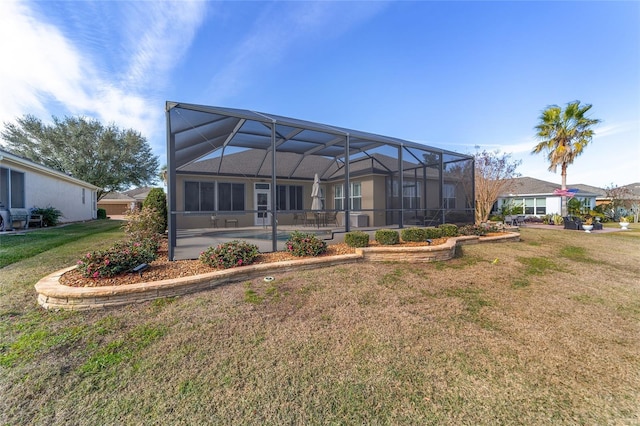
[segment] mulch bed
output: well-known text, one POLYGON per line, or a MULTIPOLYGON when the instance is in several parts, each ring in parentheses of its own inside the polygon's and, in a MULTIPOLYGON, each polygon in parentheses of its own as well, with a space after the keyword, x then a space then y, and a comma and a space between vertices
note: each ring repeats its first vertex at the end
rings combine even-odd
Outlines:
MULTIPOLYGON (((91 287, 114 286, 157 281, 197 275, 215 271, 215 269, 203 264, 197 260, 185 260, 169 261, 167 242, 163 241, 160 248, 158 259, 150 263, 150 267, 140 275, 133 273, 122 274, 109 278, 91 278, 83 277, 78 270, 72 270, 62 275, 59 280, 60 284, 75 287, 91 287)), ((253 264, 268 263, 291 260, 297 260, 301 258, 284 251, 261 253, 253 264)), ((328 246, 327 252, 317 257, 322 257, 355 253, 355 248, 342 244, 332 244, 328 246)), ((426 242, 417 243, 413 242, 401 242, 397 247, 426 246, 426 242)), ((431 245, 443 244, 447 238, 433 239, 431 245)), ((375 241, 370 241, 369 247, 381 246, 375 241)))

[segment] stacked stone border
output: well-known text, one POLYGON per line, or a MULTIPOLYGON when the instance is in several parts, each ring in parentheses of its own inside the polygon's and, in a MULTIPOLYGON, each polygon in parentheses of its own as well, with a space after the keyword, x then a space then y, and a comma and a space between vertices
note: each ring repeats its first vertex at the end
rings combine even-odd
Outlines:
POLYGON ((115 286, 91 287, 71 287, 60 284, 59 279, 66 272, 72 270, 75 266, 63 269, 44 277, 35 285, 38 303, 46 309, 63 310, 86 310, 118 306, 149 301, 160 298, 180 296, 211 289, 230 283, 244 281, 269 275, 276 275, 291 271, 308 270, 331 266, 363 262, 430 262, 450 260, 454 257, 456 246, 460 245, 493 242, 516 242, 520 240, 520 233, 510 233, 501 235, 488 237, 466 236, 450 238, 443 244, 435 246, 403 247, 390 246, 357 248, 355 254, 305 258, 294 260, 263 264, 259 264, 221 270, 199 275, 158 281, 115 286))

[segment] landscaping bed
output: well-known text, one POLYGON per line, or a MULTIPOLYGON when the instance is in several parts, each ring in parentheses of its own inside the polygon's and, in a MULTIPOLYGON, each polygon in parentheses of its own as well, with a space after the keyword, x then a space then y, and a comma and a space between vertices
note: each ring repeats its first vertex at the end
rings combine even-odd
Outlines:
MULTIPOLYGON (((59 279, 60 284, 73 287, 90 287, 115 286, 158 281, 205 274, 216 270, 202 263, 198 260, 186 260, 168 261, 167 241, 163 241, 160 248, 158 259, 150 263, 150 267, 141 274, 129 273, 107 278, 97 278, 83 277, 79 271, 75 269, 64 273, 59 279)), ((260 264, 303 259, 284 251, 261 253, 253 264, 260 264)), ((316 257, 324 257, 356 253, 354 248, 343 243, 329 245, 326 252, 316 257)), ((429 244, 425 242, 418 243, 412 242, 402 242, 393 247, 402 247, 425 246, 429 244)), ((440 238, 432 241, 431 245, 439 245, 445 243, 447 238, 440 238)), ((372 241, 369 246, 374 247, 380 246, 377 242, 372 241)))

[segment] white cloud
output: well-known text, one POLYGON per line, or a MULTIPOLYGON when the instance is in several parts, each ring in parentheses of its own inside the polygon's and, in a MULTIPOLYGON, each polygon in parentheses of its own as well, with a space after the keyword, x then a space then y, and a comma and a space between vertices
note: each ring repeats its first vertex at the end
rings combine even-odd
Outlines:
MULTIPOLYGON (((195 34, 204 19, 206 2, 158 2, 110 3, 109 7, 128 8, 122 16, 126 16, 129 24, 116 27, 128 31, 121 36, 136 52, 120 65, 117 74, 106 71, 98 59, 103 52, 94 52, 77 40, 66 38, 63 29, 43 20, 27 3, 9 1, 0 3, 0 37, 8 42, 0 43, 0 57, 4 58, 0 70, 0 93, 4 94, 0 109, 0 121, 7 122, 25 114, 33 114, 48 122, 50 116, 83 115, 96 118, 105 123, 115 122, 119 127, 136 129, 150 140, 164 132, 164 106, 155 94, 168 78, 172 69, 188 49, 195 34)), ((112 41, 111 34, 96 34, 95 49, 112 41)))

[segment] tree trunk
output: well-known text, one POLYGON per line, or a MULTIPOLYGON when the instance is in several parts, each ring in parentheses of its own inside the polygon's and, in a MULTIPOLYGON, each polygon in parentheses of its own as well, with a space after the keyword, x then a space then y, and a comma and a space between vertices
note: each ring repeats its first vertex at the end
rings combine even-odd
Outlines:
MULTIPOLYGON (((567 163, 563 162, 561 166, 561 187, 562 191, 567 189, 566 184, 567 166, 567 163)), ((567 208, 567 198, 564 194, 561 198, 561 213, 564 218, 568 215, 567 208)))

